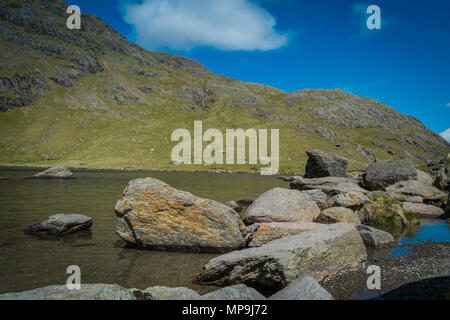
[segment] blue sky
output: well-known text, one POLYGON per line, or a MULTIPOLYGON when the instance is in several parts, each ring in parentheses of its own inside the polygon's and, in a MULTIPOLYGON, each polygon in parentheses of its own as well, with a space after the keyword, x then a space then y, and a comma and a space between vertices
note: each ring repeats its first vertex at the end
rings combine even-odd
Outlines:
MULTIPOLYGON (((83 12, 93 14, 101 18, 130 40, 150 50, 163 50, 197 60, 213 72, 245 81, 251 81, 270 85, 289 92, 306 88, 342 89, 361 96, 371 97, 389 105, 401 112, 419 118, 428 128, 440 134, 450 127, 450 20, 450 1, 444 0, 413 1, 395 0, 368 2, 361 1, 289 0, 79 0, 72 0, 71 4, 78 4, 83 12), (365 8, 376 3, 381 9, 381 30, 370 30, 365 26, 368 15, 365 8)), ((450 141, 450 129, 446 134, 450 141)))

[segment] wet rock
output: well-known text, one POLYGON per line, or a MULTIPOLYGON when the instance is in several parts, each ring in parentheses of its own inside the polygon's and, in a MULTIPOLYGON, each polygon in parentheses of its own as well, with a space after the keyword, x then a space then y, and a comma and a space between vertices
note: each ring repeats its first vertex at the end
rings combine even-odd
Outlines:
POLYGON ((393 237, 390 233, 365 225, 358 225, 357 228, 364 242, 367 247, 371 247, 376 249, 381 248, 393 246, 396 243, 393 237))
POLYGON ((357 225, 361 223, 359 217, 355 212, 350 209, 342 207, 334 207, 323 210, 317 218, 315 222, 322 223, 335 223, 344 222, 351 223, 357 225))
POLYGON ((411 180, 399 182, 386 188, 386 192, 393 198, 402 201, 406 201, 407 197, 412 197, 419 196, 425 201, 440 200, 445 194, 431 185, 426 185, 418 181, 411 180))
POLYGON ((72 179, 74 178, 72 173, 67 167, 63 166, 57 166, 48 169, 44 171, 40 172, 33 176, 25 178, 28 179, 72 179))
POLYGON ((243 284, 239 284, 232 286, 226 287, 202 296, 201 299, 204 300, 265 300, 265 297, 258 292, 256 289, 250 288, 243 284))
POLYGON ((363 175, 363 183, 365 188, 369 190, 384 190, 385 188, 398 182, 417 178, 417 172, 414 166, 411 162, 407 161, 380 161, 372 164, 368 167, 363 175))
POLYGON ((4 294, 0 295, 0 300, 97 300, 121 300, 128 296, 131 300, 135 300, 131 296, 126 293, 126 289, 116 285, 98 284, 81 284, 81 290, 69 290, 66 285, 54 285, 21 292, 4 294))
POLYGON ((270 242, 260 247, 235 251, 212 259, 205 265, 202 273, 197 278, 197 282, 224 285, 243 283, 249 286, 274 293, 293 282, 302 274, 309 273, 318 281, 329 275, 344 269, 353 267, 367 258, 366 249, 359 233, 353 225, 346 223, 340 223, 321 227, 295 235, 285 237, 270 242))
POLYGON ((269 298, 269 300, 335 300, 332 296, 328 291, 321 287, 319 283, 311 276, 301 276, 298 280, 278 292, 269 298))
POLYGON ((134 295, 138 297, 141 300, 200 300, 200 295, 196 292, 190 289, 183 287, 172 288, 161 286, 154 286, 156 287, 151 287, 144 290, 134 290, 134 295))
POLYGON ((323 226, 322 224, 311 222, 274 222, 270 223, 256 223, 251 225, 247 227, 247 232, 249 239, 248 247, 258 247, 263 245, 271 241, 290 235, 292 235, 307 231, 323 226))
POLYGON ((420 217, 427 218, 439 217, 440 216, 444 214, 444 210, 438 207, 430 205, 419 203, 404 202, 402 205, 404 210, 404 211, 413 213, 420 217))
POLYGON ((183 250, 199 252, 222 252, 240 248, 244 246, 243 234, 245 227, 237 213, 232 209, 225 205, 212 200, 199 198, 187 192, 178 190, 161 181, 151 178, 131 180, 124 192, 124 196, 116 203, 115 211, 118 218, 116 231, 119 236, 127 242, 140 248, 166 250, 183 250))
POLYGON ((338 177, 346 177, 347 161, 339 157, 332 157, 324 152, 318 149, 307 152, 308 160, 305 170, 305 178, 318 178, 331 176, 338 177))
POLYGON ((243 208, 235 201, 229 201, 225 203, 225 205, 231 208, 237 212, 238 213, 242 212, 243 208))
POLYGON ((92 218, 83 215, 77 214, 58 214, 50 216, 48 220, 35 224, 29 227, 26 231, 27 233, 34 234, 45 233, 59 235, 64 235, 78 231, 88 229, 92 226, 93 220, 92 218))
POLYGON ((296 190, 292 190, 279 188, 275 188, 264 193, 255 200, 246 211, 245 216, 245 220, 247 224, 262 222, 311 222, 317 217, 320 212, 319 206, 306 195, 296 190))

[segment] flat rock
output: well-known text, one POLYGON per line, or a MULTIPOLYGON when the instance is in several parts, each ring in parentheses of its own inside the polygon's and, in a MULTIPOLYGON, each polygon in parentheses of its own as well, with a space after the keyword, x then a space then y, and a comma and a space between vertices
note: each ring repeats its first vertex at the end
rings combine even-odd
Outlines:
POLYGON ((248 245, 248 247, 258 247, 263 245, 271 241, 290 235, 292 235, 307 231, 323 226, 322 224, 311 222, 273 222, 271 223, 259 223, 253 224, 247 227, 247 233, 250 238, 248 245))
POLYGON ((368 193, 368 191, 362 188, 358 184, 359 180, 357 178, 331 177, 310 179, 299 177, 297 177, 294 181, 290 183, 290 188, 300 190, 302 191, 307 190, 320 190, 328 195, 333 196, 340 193, 345 192, 355 192, 368 193))
POLYGON ((90 228, 92 226, 93 220, 92 218, 83 215, 77 214, 57 214, 50 216, 47 220, 30 226, 26 231, 31 234, 45 233, 59 235, 64 235, 78 231, 90 228))
POLYGON ((311 222, 320 214, 320 209, 316 203, 310 199, 307 195, 302 193, 297 190, 292 190, 279 188, 275 188, 264 193, 255 200, 246 211, 245 216, 245 220, 247 224, 262 222, 311 222))
POLYGON ((30 177, 25 178, 27 179, 74 179, 72 172, 66 167, 64 166, 57 166, 48 169, 44 171, 38 173, 30 177))
POLYGON ((318 178, 331 176, 338 177, 346 177, 347 162, 345 159, 338 157, 333 157, 324 152, 320 150, 314 149, 316 150, 307 151, 308 159, 305 170, 304 178, 318 178))
POLYGON ((310 276, 301 276, 300 278, 285 288, 276 293, 268 299, 271 300, 335 300, 330 293, 322 287, 320 285, 315 279, 310 276))
POLYGON ((433 217, 438 217, 444 214, 444 210, 438 207, 430 205, 418 203, 404 202, 402 205, 404 211, 413 213, 420 217, 426 218, 433 217))
POLYGON ((391 234, 387 232, 365 225, 358 225, 357 228, 364 242, 367 247, 371 247, 376 249, 381 248, 393 246, 395 244, 395 240, 391 234))
POLYGON ((357 213, 356 213, 350 209, 342 207, 334 207, 323 210, 320 214, 316 220, 316 222, 321 223, 333 223, 346 222, 351 223, 357 225, 361 223, 357 213))
POLYGON ((21 292, 4 294, 0 295, 0 300, 129 300, 134 300, 133 295, 123 288, 117 285, 99 284, 81 284, 81 290, 69 290, 66 285, 54 285, 21 292))
POLYGON ((404 201, 409 197, 421 196, 424 201, 438 200, 441 199, 445 194, 431 185, 426 185, 418 181, 414 180, 405 181, 399 182, 386 188, 386 192, 394 199, 400 199, 403 197, 404 201))
POLYGON ((224 252, 244 247, 243 231, 245 233, 245 226, 236 212, 228 206, 212 200, 199 198, 187 192, 178 190, 161 181, 151 178, 131 180, 124 192, 124 196, 116 203, 115 211, 118 218, 116 231, 119 236, 127 242, 140 248, 147 249, 172 250, 181 250, 199 252, 224 252))
POLYGON ((232 286, 226 287, 210 293, 206 294, 201 297, 202 300, 265 300, 266 298, 256 290, 247 286, 243 284, 239 284, 232 286))
POLYGON ((367 168, 362 177, 364 186, 366 189, 374 191, 375 190, 383 190, 387 187, 401 181, 416 179, 417 177, 417 173, 416 169, 412 163, 408 161, 380 161, 372 164, 367 168))
POLYGON ((309 274, 320 282, 325 276, 334 274, 343 269, 354 267, 359 263, 366 260, 367 256, 366 249, 359 233, 353 224, 341 223, 321 227, 295 235, 285 237, 270 242, 260 247, 246 249, 232 252, 212 259, 205 265, 202 273, 197 278, 198 282, 222 285, 242 283, 255 288, 275 292, 294 282, 301 274, 309 274))

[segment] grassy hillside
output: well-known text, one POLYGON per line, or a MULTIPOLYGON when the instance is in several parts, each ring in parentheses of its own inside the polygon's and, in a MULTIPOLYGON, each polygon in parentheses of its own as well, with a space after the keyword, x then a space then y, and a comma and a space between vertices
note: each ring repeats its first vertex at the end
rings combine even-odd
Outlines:
POLYGON ((0 166, 37 166, 46 167, 58 164, 87 168, 185 170, 218 170, 259 172, 259 167, 250 165, 230 166, 178 166, 171 164, 171 150, 177 144, 170 141, 172 131, 178 128, 188 128, 192 133, 194 120, 203 120, 204 129, 217 128, 223 131, 228 128, 280 128, 280 172, 303 172, 306 161, 306 150, 316 148, 348 158, 350 168, 363 168, 375 158, 382 159, 407 158, 419 163, 426 159, 441 157, 450 152, 450 145, 418 121, 372 99, 358 97, 340 90, 305 90, 289 93, 263 85, 243 82, 210 73, 206 68, 194 61, 160 52, 149 52, 127 41, 99 19, 89 15, 82 15, 83 30, 72 31, 65 28, 65 4, 56 0, 4 1, 0 6, 0 111, 0 166))

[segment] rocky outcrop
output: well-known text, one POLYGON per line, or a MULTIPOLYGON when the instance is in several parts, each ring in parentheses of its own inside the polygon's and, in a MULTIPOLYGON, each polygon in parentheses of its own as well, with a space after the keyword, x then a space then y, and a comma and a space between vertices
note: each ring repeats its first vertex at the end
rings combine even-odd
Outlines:
POLYGON ((311 276, 301 276, 298 280, 271 296, 268 300, 334 300, 332 296, 328 291, 321 287, 319 283, 311 276))
POLYGON ((324 152, 318 149, 307 152, 308 160, 305 170, 304 178, 318 178, 331 176, 338 177, 346 177, 347 161, 339 157, 332 157, 324 152))
POLYGON ((180 191, 159 180, 151 178, 131 180, 124 192, 124 196, 116 203, 115 210, 118 219, 116 233, 127 242, 140 248, 166 250, 183 250, 199 252, 222 252, 240 248, 244 246, 243 234, 245 227, 237 213, 232 209, 225 205, 212 200, 199 198, 187 192, 180 191))
POLYGON ((78 231, 88 229, 92 226, 93 220, 92 218, 83 215, 77 214, 57 214, 49 217, 48 220, 35 224, 30 227, 25 231, 31 234, 48 233, 46 234, 64 235, 78 231))
POLYGON ((444 214, 444 210, 438 207, 430 205, 419 203, 404 202, 402 205, 404 210, 404 211, 413 213, 420 217, 425 218, 429 218, 438 217, 444 214))
POLYGON ((274 222, 270 223, 256 223, 249 226, 247 228, 248 247, 258 247, 263 245, 271 241, 290 235, 292 235, 307 231, 323 226, 322 224, 311 222, 274 222))
POLYGON ((64 166, 57 166, 48 169, 44 171, 38 173, 30 177, 25 178, 27 179, 74 179, 72 172, 66 167, 64 166))
POLYGON ((393 246, 395 243, 393 236, 389 233, 363 224, 356 226, 364 242, 367 247, 371 247, 376 249, 393 246))
POLYGON ((272 241, 260 247, 235 251, 212 259, 205 265, 203 271, 197 278, 198 282, 223 285, 244 283, 255 288, 262 288, 273 291, 279 290, 293 282, 302 274, 311 274, 318 282, 328 275, 333 274, 343 269, 353 267, 367 258, 366 249, 359 233, 352 224, 343 223, 325 226, 298 234, 272 241))
POLYGON ((386 191, 390 197, 395 199, 399 201, 406 201, 410 197, 420 196, 424 201, 428 201, 437 200, 441 199, 445 194, 431 185, 426 185, 418 181, 411 180, 399 182, 386 188, 386 191))
POLYGON ((320 211, 319 206, 305 194, 302 193, 297 190, 292 190, 279 188, 275 188, 264 193, 255 200, 246 211, 245 216, 245 222, 249 224, 261 222, 311 222, 319 215, 320 211))
POLYGON ((250 288, 243 284, 240 284, 232 286, 226 287, 202 296, 201 299, 204 300, 221 300, 225 301, 234 300, 265 300, 265 297, 256 290, 252 288, 250 288))
POLYGON ((383 190, 387 187, 401 181, 416 179, 417 177, 417 172, 414 166, 411 162, 407 161, 380 161, 372 164, 368 167, 363 175, 363 183, 365 188, 369 190, 383 190))
POLYGON ((357 225, 361 223, 359 218, 357 214, 353 211, 347 208, 341 207, 334 207, 323 210, 320 214, 315 221, 319 223, 335 223, 344 222, 351 223, 357 225))

